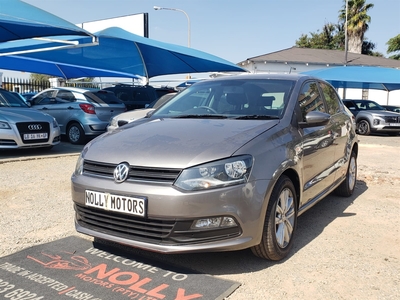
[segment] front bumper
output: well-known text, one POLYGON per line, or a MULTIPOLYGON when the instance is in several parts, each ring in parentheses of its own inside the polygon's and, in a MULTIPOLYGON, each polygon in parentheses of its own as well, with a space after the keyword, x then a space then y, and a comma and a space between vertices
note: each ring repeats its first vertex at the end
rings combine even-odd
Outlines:
POLYGON ((264 202, 265 194, 269 181, 259 181, 226 188, 193 192, 182 192, 169 185, 160 185, 126 182, 118 184, 110 180, 88 176, 74 176, 72 178, 72 197, 76 213, 75 218, 76 231, 92 236, 135 247, 157 252, 166 253, 201 252, 208 251, 227 251, 244 249, 259 244, 261 238, 266 207, 264 202), (111 212, 84 205, 86 189, 128 196, 143 197, 147 198, 147 213, 145 218, 135 216, 117 212, 111 212), (195 220, 220 216, 232 217, 238 226, 210 229, 193 229, 191 226, 195 220))

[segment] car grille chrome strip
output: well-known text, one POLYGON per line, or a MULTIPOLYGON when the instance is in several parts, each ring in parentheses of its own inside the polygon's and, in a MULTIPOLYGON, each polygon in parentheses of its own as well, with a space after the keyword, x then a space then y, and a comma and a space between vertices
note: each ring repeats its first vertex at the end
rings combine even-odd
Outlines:
MULTIPOLYGON (((172 184, 181 172, 181 169, 157 168, 130 166, 129 174, 127 180, 130 181, 144 181, 166 183, 172 184)), ((89 175, 98 176, 106 178, 113 178, 114 171, 117 165, 118 164, 112 164, 85 160, 83 166, 83 175, 89 175)))

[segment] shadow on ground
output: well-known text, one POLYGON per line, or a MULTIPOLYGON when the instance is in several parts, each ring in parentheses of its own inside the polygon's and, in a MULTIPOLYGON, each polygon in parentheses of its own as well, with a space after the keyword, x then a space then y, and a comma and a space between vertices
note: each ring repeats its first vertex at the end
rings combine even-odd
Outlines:
POLYGON ((154 253, 142 250, 114 244, 103 240, 95 239, 97 243, 105 244, 109 246, 116 247, 116 251, 122 250, 134 254, 146 257, 150 259, 191 269, 212 275, 221 275, 247 273, 260 271, 277 264, 283 263, 301 249, 321 234, 326 227, 337 218, 348 217, 355 215, 344 211, 365 192, 368 188, 365 182, 361 181, 357 181, 357 187, 353 195, 347 198, 330 195, 321 201, 301 216, 299 217, 297 230, 293 248, 289 257, 279 262, 273 262, 261 259, 253 255, 249 249, 239 251, 208 253, 184 254, 174 254, 170 255, 154 253))

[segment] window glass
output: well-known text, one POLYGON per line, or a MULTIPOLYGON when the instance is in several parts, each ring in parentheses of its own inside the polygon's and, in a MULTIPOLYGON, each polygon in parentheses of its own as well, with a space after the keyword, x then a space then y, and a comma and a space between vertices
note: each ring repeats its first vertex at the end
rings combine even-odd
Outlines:
POLYGON ((319 92, 318 87, 316 82, 308 82, 303 85, 303 86, 300 94, 298 100, 302 114, 302 119, 305 123, 306 119, 305 117, 308 112, 313 111, 318 111, 325 112, 325 108, 323 100, 319 92))
POLYGON ((340 100, 335 90, 329 85, 323 82, 320 82, 320 85, 325 98, 329 114, 333 115, 339 112, 340 112, 340 106, 339 102, 340 100))
POLYGON ((70 91, 64 90, 59 90, 57 94, 57 101, 63 103, 68 102, 72 102, 76 101, 74 94, 70 91))
POLYGON ((53 90, 49 90, 51 91, 44 92, 41 94, 37 95, 34 99, 34 104, 38 105, 55 104, 55 99, 53 96, 53 90))
POLYGON ((245 80, 233 79, 235 80, 215 81, 209 81, 205 80, 197 83, 191 86, 179 93, 159 110, 154 113, 154 116, 158 116, 199 115, 217 114, 221 117, 233 118, 244 117, 253 117, 259 120, 264 120, 267 118, 256 118, 258 116, 278 118, 282 116, 295 83, 293 80, 285 80, 243 79, 245 80))

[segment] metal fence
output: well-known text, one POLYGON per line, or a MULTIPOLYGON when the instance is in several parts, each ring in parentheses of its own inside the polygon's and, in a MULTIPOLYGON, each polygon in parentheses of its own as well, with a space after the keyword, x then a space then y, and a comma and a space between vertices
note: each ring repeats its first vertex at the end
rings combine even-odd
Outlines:
MULTIPOLYGON (((47 88, 51 88, 51 84, 49 80, 38 81, 30 79, 25 79, 11 78, 5 77, 2 81, 2 88, 11 91, 20 93, 35 92, 39 92, 47 88)), ((101 88, 98 83, 88 82, 63 82, 61 86, 72 87, 97 88, 101 88)))
POLYGON ((21 93, 32 92, 39 92, 45 89, 50 87, 50 82, 48 81, 37 81, 29 79, 21 79, 4 77, 2 81, 2 88, 7 90, 10 91, 21 93))

